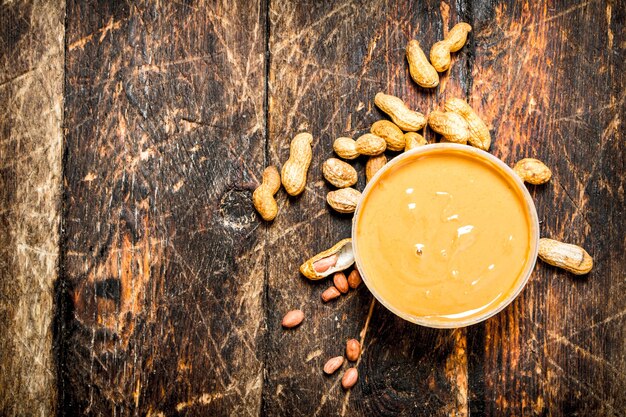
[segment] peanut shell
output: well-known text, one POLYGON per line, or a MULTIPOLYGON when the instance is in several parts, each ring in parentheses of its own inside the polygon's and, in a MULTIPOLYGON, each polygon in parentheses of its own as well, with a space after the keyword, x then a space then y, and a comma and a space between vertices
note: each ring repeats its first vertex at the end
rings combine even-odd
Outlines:
POLYGON ((373 124, 370 130, 371 133, 380 137, 386 141, 387 147, 386 145, 387 150, 396 151, 400 151, 404 149, 405 144, 404 135, 401 129, 392 122, 385 120, 379 120, 373 124))
POLYGON ((374 175, 387 163, 386 155, 382 154, 377 156, 373 156, 369 158, 366 164, 366 181, 369 182, 374 175))
POLYGON ((356 141, 356 149, 359 154, 371 156, 378 155, 384 152, 386 148, 386 141, 382 138, 376 135, 368 133, 359 137, 356 141))
POLYGON ((327 181, 336 187, 343 188, 356 184, 358 178, 356 170, 349 164, 336 158, 328 158, 323 164, 322 169, 323 175, 327 181))
POLYGON ((264 220, 269 221, 273 220, 276 216, 278 212, 278 206, 274 196, 279 189, 281 184, 280 174, 275 166, 269 166, 264 171, 262 175, 262 184, 254 190, 252 198, 254 207, 264 220))
POLYGON ((347 238, 338 242, 330 248, 314 256, 303 263, 300 267, 300 272, 309 279, 314 280, 318 280, 328 276, 336 272, 344 270, 350 267, 354 262, 354 257, 352 249, 352 238, 347 238), (321 272, 316 271, 314 265, 319 262, 333 256, 337 257, 333 264, 321 272))
POLYGON ((538 255, 541 260, 549 264, 566 270, 577 275, 583 275, 589 273, 593 266, 593 260, 586 250, 576 245, 569 244, 546 238, 540 238, 539 245, 538 255))
POLYGON ((446 111, 457 113, 459 115, 465 120, 469 128, 470 134, 468 141, 470 145, 488 151, 491 143, 491 138, 489 130, 487 126, 466 101, 458 98, 447 99, 444 106, 446 111))
POLYGON ((407 45, 406 50, 406 54, 409 65, 410 74, 413 80, 419 85, 425 88, 435 88, 439 83, 439 75, 435 69, 428 60, 419 43, 417 40, 411 40, 407 45))
POLYGON ((463 118, 458 114, 451 112, 432 111, 428 117, 428 123, 432 130, 444 136, 448 141, 461 144, 466 144, 470 136, 469 127, 463 118))
POLYGON ((405 152, 417 147, 422 146, 427 144, 427 142, 423 136, 415 132, 408 132, 404 134, 405 142, 405 152))
POLYGON ((357 158, 359 154, 356 149, 356 142, 352 138, 346 137, 340 137, 335 140, 333 144, 333 149, 340 158, 345 159, 351 160, 357 158))
POLYGON ((327 201, 330 206, 336 211, 342 213, 353 213, 361 197, 361 193, 357 190, 353 188, 349 187, 329 192, 327 195, 327 201))
POLYGON ((524 158, 516 163, 513 169, 520 178, 525 182, 535 185, 543 184, 549 181, 552 175, 551 171, 544 163, 537 159, 531 158, 524 158))
POLYGON ((376 105, 384 112, 389 115, 393 122, 403 131, 417 131, 421 129, 425 126, 427 121, 424 115, 408 108, 404 102, 400 98, 379 92, 376 95, 374 100, 376 105))
POLYGON ((444 40, 435 43, 432 47, 430 53, 430 61, 435 69, 439 72, 444 72, 450 67, 451 59, 450 52, 456 52, 462 48, 466 42, 468 33, 472 30, 471 26, 466 23, 462 22, 455 25, 448 33, 444 40))
POLYGON ((295 196, 300 194, 305 189, 307 172, 312 158, 312 150, 311 146, 312 140, 312 135, 308 133, 299 133, 292 141, 290 147, 290 157, 283 166, 281 174, 283 185, 288 194, 295 196))

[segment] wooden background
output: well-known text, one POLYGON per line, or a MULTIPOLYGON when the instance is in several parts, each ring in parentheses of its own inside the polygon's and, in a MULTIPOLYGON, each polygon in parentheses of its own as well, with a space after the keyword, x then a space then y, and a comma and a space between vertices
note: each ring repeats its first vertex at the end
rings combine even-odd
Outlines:
POLYGON ((626 332, 625 191, 626 3, 619 1, 357 1, 198 1, 4 0, 0 10, 0 415, 203 416, 211 415, 256 416, 468 416, 626 416, 626 332), (543 235, 583 245, 595 258, 595 269, 586 277, 578 277, 539 263, 528 286, 511 306, 486 322, 456 331, 427 329, 404 322, 376 304, 365 287, 324 306, 318 296, 327 285, 308 282, 296 270, 302 261, 350 233, 350 219, 327 210, 320 163, 332 155, 332 140, 341 135, 357 136, 383 115, 371 103, 378 90, 398 95, 425 113, 451 97, 466 97, 493 129, 493 153, 511 165, 521 157, 540 157, 554 170, 551 183, 529 189, 536 202, 543 235), (271 224, 263 223, 252 209, 251 194, 265 165, 285 162, 291 137, 303 129, 314 134, 314 156, 305 193, 296 199, 279 192, 280 216, 271 224), (416 38, 428 48, 459 20, 468 22, 475 28, 436 91, 421 90, 409 78, 403 52, 408 39, 416 38), (336 377, 325 377, 320 369, 327 358, 340 354, 348 337, 365 341, 358 384, 346 394, 336 377), (281 316, 291 308, 303 308, 307 320, 293 332, 280 329, 281 316))

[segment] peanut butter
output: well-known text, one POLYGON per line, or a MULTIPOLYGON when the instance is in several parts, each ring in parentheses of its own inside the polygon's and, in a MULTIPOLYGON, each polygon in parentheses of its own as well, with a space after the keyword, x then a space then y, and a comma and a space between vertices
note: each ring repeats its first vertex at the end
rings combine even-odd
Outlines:
POLYGON ((365 193, 355 220, 355 238, 361 272, 369 288, 389 307, 407 315, 438 322, 466 321, 496 309, 517 289, 527 270, 534 261, 530 255, 533 243, 531 214, 522 191, 509 174, 477 151, 470 153, 456 149, 432 147, 386 168, 365 193))

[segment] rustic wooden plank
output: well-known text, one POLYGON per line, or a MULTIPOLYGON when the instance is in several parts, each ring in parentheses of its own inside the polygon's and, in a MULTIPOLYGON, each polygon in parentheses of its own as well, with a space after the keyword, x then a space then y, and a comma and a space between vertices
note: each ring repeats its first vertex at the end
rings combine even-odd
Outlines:
POLYGON ((56 394, 55 371, 52 349, 53 288, 58 272, 59 215, 62 145, 62 110, 65 2, 61 0, 25 2, 3 2, 0 6, 0 306, 0 414, 4 416, 39 415, 52 415, 55 410, 56 394))
POLYGON ((494 128, 495 154, 511 164, 521 157, 532 156, 544 160, 554 171, 550 184, 530 188, 537 205, 543 235, 584 245, 595 258, 595 268, 587 278, 575 277, 541 263, 537 266, 528 286, 513 305, 483 325, 470 329, 470 404, 472 413, 486 415, 618 416, 626 414, 626 340, 624 282, 624 195, 626 158, 620 124, 624 116, 624 75, 626 9, 623 2, 520 2, 480 1, 473 5, 476 49, 473 65, 472 103, 494 128))
MULTIPOLYGON (((367 131, 372 123, 384 116, 373 106, 373 96, 380 90, 404 97, 409 104, 425 112, 440 104, 447 95, 464 96, 469 85, 467 55, 459 54, 452 69, 436 92, 422 90, 410 79, 405 59, 405 46, 410 38, 419 38, 427 48, 442 37, 443 28, 467 17, 468 10, 463 5, 437 2, 371 2, 363 4, 346 1, 328 3, 310 2, 270 2, 269 134, 270 160, 277 165, 287 159, 289 142, 298 131, 310 131, 314 137, 313 162, 309 171, 309 184, 303 195, 293 199, 279 193, 280 214, 268 231, 268 330, 266 374, 262 411, 266 415, 467 415, 467 363, 464 332, 444 331, 422 328, 399 319, 379 305, 375 305, 365 339, 365 351, 359 364, 360 382, 348 394, 341 389, 340 374, 328 378, 320 372, 325 360, 343 352, 346 339, 357 337, 363 332, 372 297, 364 287, 326 305, 321 303, 320 294, 331 282, 311 283, 298 274, 298 266, 302 261, 350 234, 350 217, 330 213, 324 197, 331 188, 322 180, 321 163, 332 155, 332 141, 339 136, 357 136, 367 131), (281 315, 293 308, 303 308, 307 317, 296 330, 285 331, 280 328, 281 315)), ((357 160, 355 166, 361 175, 357 188, 364 188, 363 160, 357 160)))
POLYGON ((61 250, 62 284, 59 289, 58 338, 60 414, 121 415, 259 415, 262 381, 264 255, 259 224, 251 204, 251 191, 260 179, 264 158, 265 9, 251 2, 95 2, 69 1, 67 9, 66 138, 64 228, 61 250))

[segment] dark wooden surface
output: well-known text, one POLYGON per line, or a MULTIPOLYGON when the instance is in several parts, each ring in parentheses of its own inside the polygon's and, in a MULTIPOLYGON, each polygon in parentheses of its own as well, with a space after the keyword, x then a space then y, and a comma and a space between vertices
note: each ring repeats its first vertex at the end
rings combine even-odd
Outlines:
POLYGON ((53 414, 57 403, 52 323, 53 319, 54 284, 58 277, 58 270, 62 143, 64 36, 64 5, 62 1, 0 2, 0 416, 45 416, 53 414))
MULTIPOLYGON (((0 415, 132 415, 483 416, 621 416, 626 414, 626 285, 624 198, 626 158, 622 123, 625 115, 626 4, 616 1, 536 2, 464 1, 338 1, 119 2, 70 0, 50 2, 7 2, 0 5, 0 245, 0 415), (321 175, 321 163, 331 155, 334 137, 359 135, 383 115, 371 103, 378 90, 398 95, 425 113, 451 97, 466 97, 492 129, 493 153, 511 165, 521 157, 537 157, 553 168, 553 179, 547 185, 529 188, 537 204, 542 235, 583 245, 594 256, 595 268, 587 277, 576 277, 539 262, 526 289, 510 307, 484 323, 458 330, 433 330, 406 323, 375 303, 365 287, 326 305, 318 298, 329 283, 311 283, 297 273, 300 262, 350 233, 350 217, 330 213, 324 199, 329 189, 321 175), (285 162, 291 138, 303 129, 314 134, 313 160, 305 193, 294 199, 279 191, 279 216, 271 225, 260 221, 250 202, 264 166, 285 162), (467 21, 475 28, 436 91, 422 90, 410 80, 403 52, 408 39, 417 38, 427 49, 458 21, 467 21), (347 394, 336 377, 323 376, 321 368, 327 358, 341 354, 348 338, 364 340, 359 383, 347 394), (292 307, 305 310, 305 323, 290 332, 279 327, 282 315, 292 307)), ((365 160, 354 164, 362 172, 365 160)))

